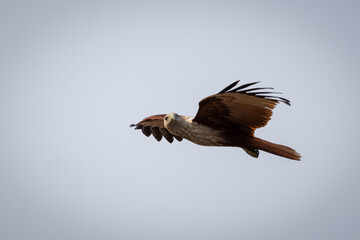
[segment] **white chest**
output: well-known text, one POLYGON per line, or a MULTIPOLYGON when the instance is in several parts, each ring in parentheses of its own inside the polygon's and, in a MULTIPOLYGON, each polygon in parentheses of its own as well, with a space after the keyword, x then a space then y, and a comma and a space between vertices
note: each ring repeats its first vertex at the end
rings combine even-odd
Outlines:
POLYGON ((223 144, 224 140, 222 136, 220 131, 216 130, 204 125, 199 124, 195 122, 192 122, 192 118, 185 121, 178 121, 166 126, 170 133, 179 136, 197 144, 207 146, 218 146, 223 144))

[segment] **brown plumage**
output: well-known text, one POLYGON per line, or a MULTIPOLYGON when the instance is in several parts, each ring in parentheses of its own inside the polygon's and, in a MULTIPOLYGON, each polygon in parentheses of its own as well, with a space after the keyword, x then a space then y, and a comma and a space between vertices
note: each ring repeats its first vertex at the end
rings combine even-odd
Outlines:
POLYGON ((259 82, 250 83, 234 88, 239 81, 236 81, 218 93, 201 100, 199 104, 199 109, 195 117, 180 116, 175 113, 156 115, 145 118, 137 124, 129 125, 138 129, 142 129, 143 133, 147 136, 153 135, 159 142, 163 136, 168 142, 172 143, 175 137, 179 142, 184 138, 198 144, 206 146, 224 146, 241 147, 250 155, 257 158, 261 150, 287 158, 295 160, 300 160, 301 156, 294 150, 288 147, 263 140, 254 136, 255 130, 266 125, 271 118, 272 111, 280 101, 290 106, 290 101, 281 97, 268 94, 280 94, 275 92, 270 92, 264 89, 274 89, 272 88, 248 88, 259 82))

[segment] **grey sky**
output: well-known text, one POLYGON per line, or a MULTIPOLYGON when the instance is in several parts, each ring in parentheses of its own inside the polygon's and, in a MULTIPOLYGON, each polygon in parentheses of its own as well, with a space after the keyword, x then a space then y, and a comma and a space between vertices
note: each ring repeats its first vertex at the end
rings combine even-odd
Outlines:
POLYGON ((0 16, 0 239, 208 239, 360 239, 359 134, 360 18, 358 1, 110 1, 0 1, 0 16), (250 158, 242 149, 230 148, 201 147, 186 141, 170 144, 146 137, 127 126, 153 114, 175 112, 186 115, 196 115, 199 100, 218 91, 239 78, 243 83, 261 80, 261 86, 272 86, 292 101, 292 106, 279 105, 267 127, 256 132, 257 137, 292 147, 303 155, 303 162, 292 161, 262 152, 258 159, 250 158))

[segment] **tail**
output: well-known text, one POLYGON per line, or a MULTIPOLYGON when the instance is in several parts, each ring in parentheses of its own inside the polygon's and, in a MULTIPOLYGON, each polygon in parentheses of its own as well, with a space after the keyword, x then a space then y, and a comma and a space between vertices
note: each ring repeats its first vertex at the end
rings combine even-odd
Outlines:
POLYGON ((259 138, 255 137, 254 136, 251 140, 251 146, 256 149, 262 150, 276 155, 294 160, 296 160, 300 161, 301 155, 298 153, 293 149, 289 147, 269 142, 259 138))

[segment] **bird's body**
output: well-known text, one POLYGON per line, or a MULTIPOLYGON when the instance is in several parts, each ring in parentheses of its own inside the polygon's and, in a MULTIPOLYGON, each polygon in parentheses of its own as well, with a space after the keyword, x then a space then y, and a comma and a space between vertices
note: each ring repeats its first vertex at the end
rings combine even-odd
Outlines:
POLYGON ((260 90, 273 88, 254 88, 248 89, 248 87, 256 83, 250 83, 234 88, 239 81, 237 81, 227 87, 218 93, 210 96, 200 101, 198 112, 195 117, 182 116, 175 113, 155 115, 145 118, 137 124, 131 124, 137 129, 142 129, 143 133, 147 136, 153 135, 159 142, 164 136, 171 144, 175 138, 180 142, 183 138, 199 145, 208 146, 226 146, 243 148, 250 156, 258 158, 259 150, 263 150, 280 156, 295 160, 300 160, 301 155, 291 148, 263 140, 254 136, 255 130, 266 125, 271 118, 272 112, 277 103, 281 102, 290 105, 289 100, 276 96, 272 96, 266 95, 273 92, 258 92, 260 90))
POLYGON ((208 146, 221 146, 224 142, 221 131, 212 128, 198 123, 193 121, 194 117, 183 116, 173 113, 166 116, 172 121, 165 121, 164 125, 167 130, 172 134, 188 140, 199 145, 208 146))

